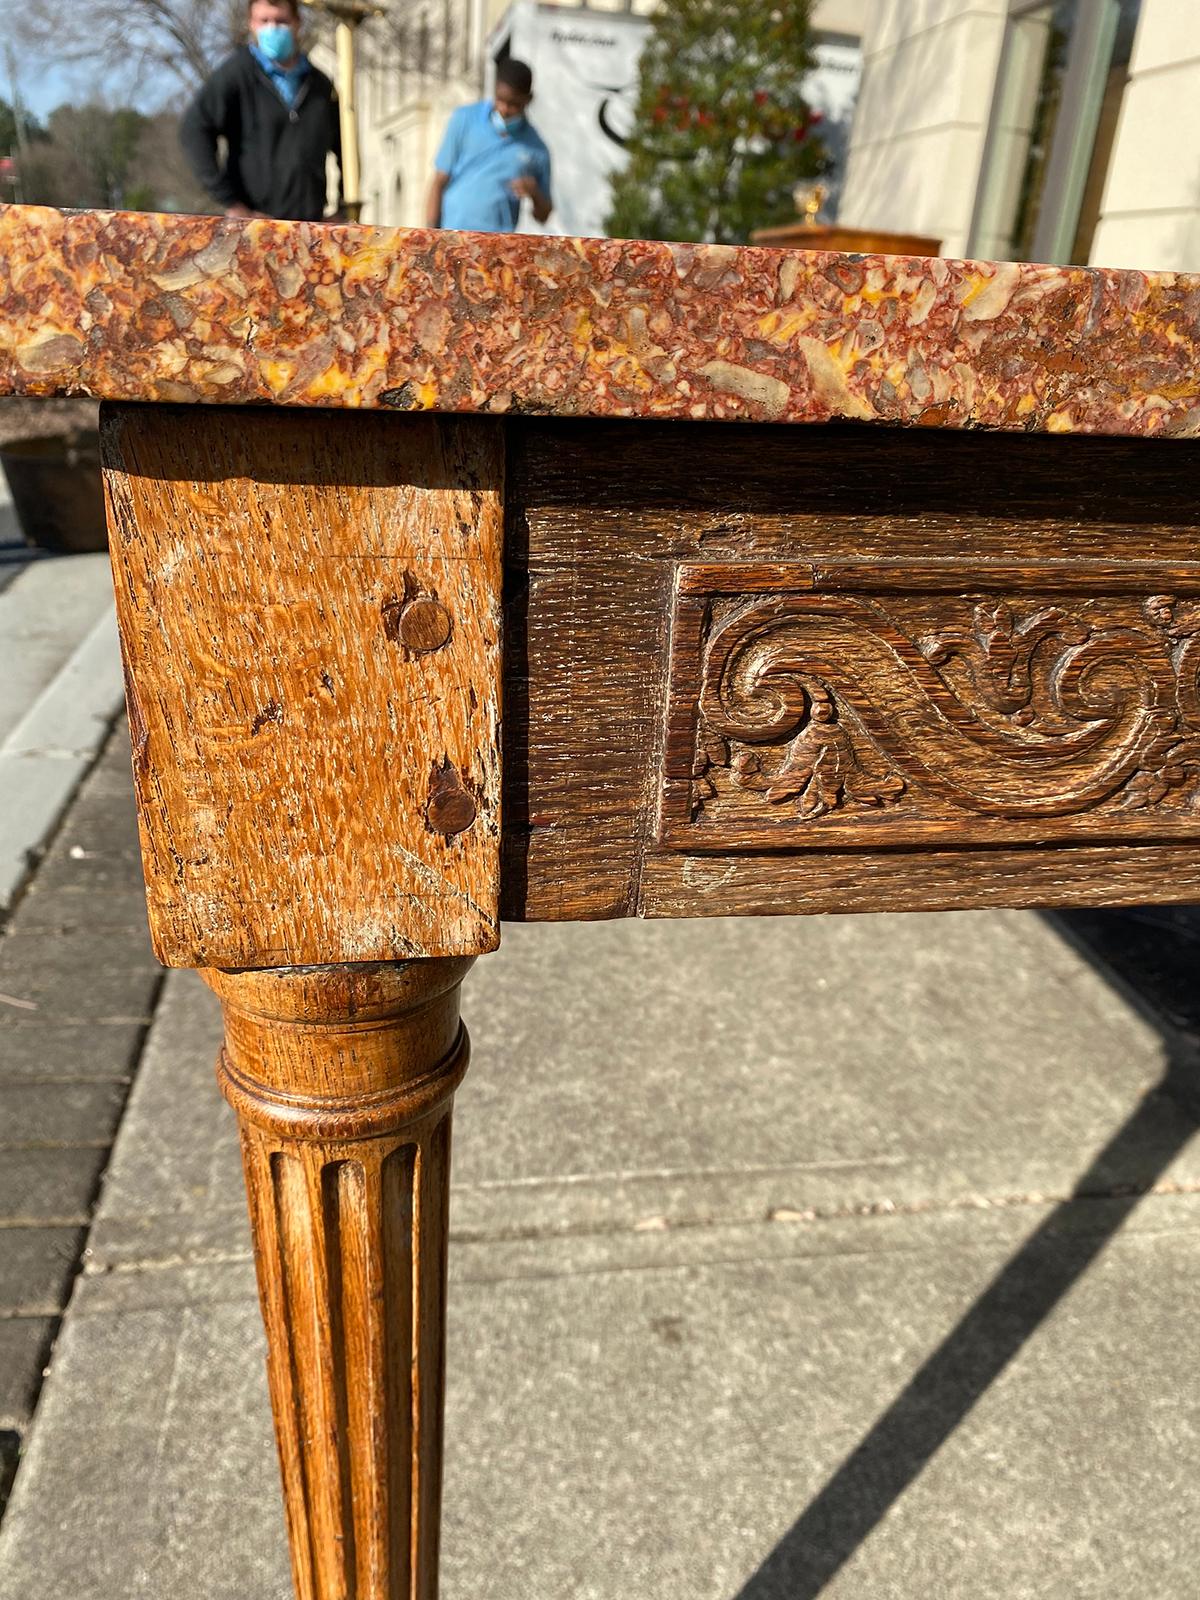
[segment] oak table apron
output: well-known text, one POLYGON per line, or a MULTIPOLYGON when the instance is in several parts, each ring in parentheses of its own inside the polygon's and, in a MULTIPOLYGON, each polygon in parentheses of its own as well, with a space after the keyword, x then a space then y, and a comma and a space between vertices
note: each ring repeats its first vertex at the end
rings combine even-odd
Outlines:
POLYGON ((219 1076, 241 1130, 296 1591, 301 1600, 433 1600, 437 1585, 451 1104, 469 1057, 458 992, 471 961, 497 947, 501 922, 1189 900, 1200 890, 1200 566, 1194 440, 1200 429, 1200 280, 1166 274, 694 246, 481 236, 6 208, 0 211, 0 394, 100 396, 109 523, 152 937, 164 964, 201 969, 225 1009, 219 1076))

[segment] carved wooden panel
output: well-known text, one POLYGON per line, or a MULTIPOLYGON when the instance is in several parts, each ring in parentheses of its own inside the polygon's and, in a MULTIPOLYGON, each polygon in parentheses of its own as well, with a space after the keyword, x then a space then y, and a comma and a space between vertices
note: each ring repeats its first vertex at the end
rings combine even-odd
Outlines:
MULTIPOLYGON (((1173 594, 1184 608, 1200 593, 1200 505, 1179 442, 839 428, 796 429, 556 422, 523 418, 508 423, 503 916, 530 920, 919 909, 938 907, 1147 903, 1200 897, 1200 832, 1168 802, 1128 809, 1111 800, 1072 816, 1005 816, 947 802, 913 772, 895 805, 844 806, 801 822, 797 797, 773 803, 751 789, 737 791, 719 830, 713 805, 691 816, 703 603, 688 656, 677 616, 675 672, 668 671, 673 613, 704 593, 675 595, 679 565, 722 572, 714 616, 810 594, 883 606, 912 644, 939 625, 930 605, 970 632, 975 604, 1008 602, 1018 626, 1046 604, 1102 619, 1107 601, 1124 610, 1141 640, 1156 634, 1141 609, 1148 597, 1173 594), (663 813, 664 754, 676 778, 663 813)), ((752 752, 782 759, 783 748, 751 744, 752 752)), ((1040 674, 1051 638, 1034 655, 1040 674)))
POLYGON ((1178 566, 1169 575, 1190 585, 1190 593, 1159 593, 1163 568, 1077 565, 1066 575, 1050 566, 980 571, 961 561, 910 565, 893 576, 869 564, 685 565, 679 569, 673 622, 660 831, 662 843, 691 853, 940 844, 993 844, 1135 838, 1200 838, 1200 571, 1178 566))

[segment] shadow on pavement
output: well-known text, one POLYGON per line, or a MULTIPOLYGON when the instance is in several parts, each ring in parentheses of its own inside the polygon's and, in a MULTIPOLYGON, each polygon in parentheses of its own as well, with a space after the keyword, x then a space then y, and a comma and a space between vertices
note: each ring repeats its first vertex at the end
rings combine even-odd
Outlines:
POLYGON ((1064 1295, 1086 1271, 1200 1126, 1200 907, 1161 907, 1124 911, 1080 911, 1050 915, 1051 924, 1163 1033, 1166 1057, 1165 1073, 1098 1154, 1073 1188, 1019 1250, 838 1469, 734 1600, 814 1600, 864 1541, 1064 1295))

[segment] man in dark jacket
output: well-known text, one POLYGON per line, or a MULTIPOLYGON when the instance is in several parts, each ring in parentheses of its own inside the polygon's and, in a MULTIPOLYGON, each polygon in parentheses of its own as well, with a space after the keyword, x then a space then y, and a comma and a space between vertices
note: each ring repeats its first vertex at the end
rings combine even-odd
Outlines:
POLYGON ((340 131, 337 98, 331 81, 298 49, 298 0, 250 0, 248 15, 250 42, 230 55, 209 78, 185 112, 179 132, 183 149, 199 181, 230 217, 264 216, 296 220, 321 220, 326 208, 326 159, 331 150, 340 162, 340 131), (227 144, 223 165, 218 158, 218 138, 227 144))

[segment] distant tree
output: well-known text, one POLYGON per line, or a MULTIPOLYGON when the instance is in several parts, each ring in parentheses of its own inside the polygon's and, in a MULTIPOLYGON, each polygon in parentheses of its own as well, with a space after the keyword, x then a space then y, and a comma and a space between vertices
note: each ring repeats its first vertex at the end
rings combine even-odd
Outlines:
POLYGON ((809 0, 789 0, 783 4, 753 3, 749 0, 661 0, 641 62, 635 129, 629 141, 629 163, 614 181, 608 229, 614 236, 743 243, 753 229, 787 221, 795 215, 792 193, 798 183, 821 176, 828 168, 827 152, 813 128, 817 122, 804 97, 802 83, 813 63, 809 0))
POLYGON ((127 172, 124 204, 127 209, 150 209, 197 213, 209 213, 219 208, 197 183, 179 144, 178 130, 179 118, 175 112, 163 111, 147 117, 143 120, 137 144, 127 172))
POLYGON ((17 114, 12 105, 0 97, 0 155, 6 155, 18 148, 23 139, 27 142, 43 141, 47 138, 46 128, 29 112, 22 108, 19 129, 17 114))
POLYGON ((178 148, 176 116, 166 112, 150 118, 130 107, 110 108, 94 103, 78 106, 61 106, 49 115, 44 138, 28 145, 18 162, 22 194, 26 201, 68 207, 95 207, 125 209, 206 209, 206 201, 196 188, 178 148))
POLYGON ((28 201, 87 207, 122 207, 127 176, 144 119, 141 114, 127 107, 115 110, 93 103, 80 106, 62 105, 50 114, 47 125, 49 140, 21 161, 23 185, 28 201))

